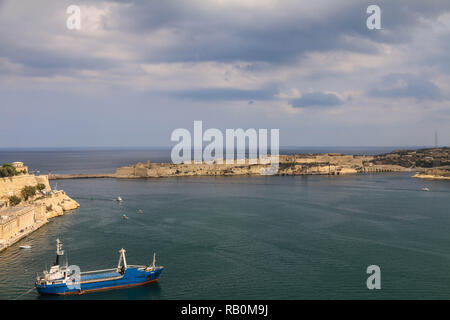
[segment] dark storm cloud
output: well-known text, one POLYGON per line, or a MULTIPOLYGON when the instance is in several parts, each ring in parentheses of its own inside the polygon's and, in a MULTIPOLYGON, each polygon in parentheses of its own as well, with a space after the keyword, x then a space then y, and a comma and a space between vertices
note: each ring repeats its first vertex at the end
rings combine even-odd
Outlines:
MULTIPOLYGON (((396 43, 409 41, 411 30, 422 24, 422 18, 432 18, 450 8, 450 1, 431 0, 427 1, 418 0, 376 1, 382 9, 382 22, 383 32, 366 29, 366 9, 373 1, 348 0, 339 5, 329 1, 318 7, 317 12, 305 14, 307 2, 299 1, 278 1, 271 10, 260 10, 260 8, 220 5, 215 2, 194 1, 109 1, 118 4, 111 9, 110 15, 102 21, 103 28, 109 32, 118 33, 122 36, 131 35, 140 37, 143 41, 132 43, 129 49, 136 53, 131 62, 137 63, 186 62, 218 61, 223 62, 239 61, 258 62, 266 62, 272 65, 288 64, 306 52, 342 50, 377 54, 377 49, 373 43, 396 43), (176 40, 146 44, 145 39, 162 29, 176 40), (370 38, 373 42, 363 41, 370 38)), ((47 46, 24 46, 12 36, 8 39, 1 39, 0 56, 29 68, 34 72, 52 73, 75 69, 104 69, 120 65, 123 61, 116 60, 98 59, 87 49, 83 56, 72 56, 69 51, 63 52, 55 50, 47 46)), ((35 29, 35 38, 39 39, 48 29, 35 29)), ((21 26, 15 32, 17 37, 21 38, 21 26)), ((81 4, 92 4, 92 1, 82 1, 81 4)), ((57 12, 65 8, 59 5, 57 12)))
MULTIPOLYGON (((32 22, 23 25, 21 20, 0 30, 0 74, 20 73, 32 76, 59 75, 68 75, 77 70, 120 70, 124 74, 134 66, 144 63, 189 62, 246 62, 241 70, 257 76, 258 66, 277 72, 279 67, 291 64, 306 53, 319 52, 349 51, 379 54, 377 43, 399 44, 408 43, 419 26, 427 27, 427 22, 450 9, 450 1, 428 0, 379 0, 376 4, 382 8, 382 30, 368 30, 366 26, 366 8, 374 2, 370 0, 347 0, 339 4, 333 1, 316 0, 317 7, 313 12, 306 1, 285 1, 273 2, 273 8, 266 9, 263 0, 259 6, 229 5, 225 0, 221 6, 216 1, 107 1, 118 5, 108 9, 101 22, 101 34, 78 34, 65 29, 65 3, 48 9, 54 15, 61 14, 61 20, 56 19, 57 25, 47 25, 43 28, 34 28, 32 22), (112 52, 99 58, 98 51, 109 45, 131 54, 122 56, 118 53, 112 52), (65 49, 65 41, 72 41, 73 48, 79 45, 80 50, 75 53, 65 49), (9 69, 2 70, 2 60, 24 67, 15 69, 4 63, 9 69), (46 39, 52 39, 58 48, 46 45, 46 39)), ((250 100, 273 99, 275 92, 261 84, 261 89, 243 90, 237 83, 236 88, 224 89, 207 89, 188 91, 174 91, 172 96, 189 99, 210 100, 234 100, 241 99, 250 100)), ((372 95, 384 95, 407 94, 422 83, 413 81, 408 88, 390 92, 386 89, 373 90, 372 95)), ((431 83, 423 82, 423 97, 434 97, 437 89, 431 83)), ((315 73, 304 76, 318 80, 325 79, 330 72, 325 68, 315 73)), ((448 56, 438 52, 435 61, 436 65, 449 67, 448 56)), ((106 4, 83 0, 79 4, 104 9, 106 4)), ((103 72, 104 77, 108 77, 108 72, 103 72)), ((328 88, 316 88, 320 91, 328 88)), ((29 14, 33 15, 32 7, 29 14)))
POLYGON ((62 74, 77 70, 105 70, 117 65, 111 60, 103 58, 98 58, 75 55, 70 52, 65 52, 49 51, 39 48, 4 46, 6 47, 0 47, 0 57, 7 57, 10 62, 23 65, 24 69, 20 71, 23 74, 34 76, 44 76, 56 74, 62 74))
POLYGON ((221 11, 201 7, 195 2, 185 2, 186 6, 176 5, 172 2, 151 2, 144 5, 140 3, 120 11, 119 28, 129 28, 130 31, 144 34, 163 29, 169 30, 180 40, 173 46, 154 48, 146 58, 150 62, 164 61, 169 62, 204 61, 217 61, 226 62, 238 60, 251 61, 261 61, 273 63, 288 63, 306 51, 323 50, 328 50, 345 47, 351 50, 364 51, 375 50, 374 47, 359 43, 342 40, 342 35, 365 33, 365 25, 364 6, 359 5, 349 11, 339 12, 329 21, 304 21, 294 12, 287 17, 280 19, 265 13, 249 12, 253 9, 239 9, 236 15, 226 10, 221 11))
POLYGON ((305 2, 279 2, 272 12, 262 12, 249 8, 238 8, 233 11, 225 8, 221 10, 204 2, 192 1, 175 2, 171 1, 153 1, 147 2, 129 1, 130 6, 116 12, 117 28, 124 29, 144 35, 161 29, 170 30, 180 41, 172 46, 154 48, 145 58, 150 62, 163 61, 167 62, 182 61, 221 61, 225 62, 237 60, 254 61, 261 61, 273 63, 288 63, 308 51, 326 51, 339 49, 360 52, 369 52, 376 53, 376 48, 370 43, 361 41, 361 37, 380 43, 396 43, 408 41, 411 29, 423 23, 421 19, 433 17, 450 8, 450 1, 433 0, 429 1, 415 0, 377 1, 382 10, 382 26, 385 32, 375 32, 366 28, 366 9, 373 1, 344 1, 342 6, 333 6, 331 13, 325 4, 313 17, 303 15, 305 2))
POLYGON ((442 100, 443 95, 439 88, 432 82, 420 76, 405 74, 391 74, 385 77, 384 77, 378 88, 375 88, 370 91, 371 96, 391 98, 403 98, 408 97, 415 98, 419 100, 423 100, 427 99, 432 100, 442 100))
POLYGON ((291 100, 290 103, 293 107, 297 108, 318 107, 330 107, 339 105, 343 103, 343 102, 339 97, 334 94, 330 93, 323 93, 317 92, 315 93, 307 93, 303 94, 300 98, 291 100))

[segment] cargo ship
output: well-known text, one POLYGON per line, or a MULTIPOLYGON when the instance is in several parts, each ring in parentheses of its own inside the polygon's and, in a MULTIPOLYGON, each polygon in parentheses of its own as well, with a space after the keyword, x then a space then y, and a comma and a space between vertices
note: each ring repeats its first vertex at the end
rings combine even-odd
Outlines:
POLYGON ((156 266, 156 254, 153 255, 153 263, 150 265, 128 265, 125 256, 126 251, 122 248, 119 252, 119 259, 117 268, 110 269, 81 272, 78 266, 68 265, 67 258, 63 264, 64 251, 62 249, 62 242, 57 238, 56 255, 56 262, 51 266, 49 270, 44 270, 42 275, 38 274, 35 284, 38 293, 44 295, 58 295, 81 294, 89 292, 99 291, 137 286, 147 284, 158 280, 164 268, 161 266, 156 266))

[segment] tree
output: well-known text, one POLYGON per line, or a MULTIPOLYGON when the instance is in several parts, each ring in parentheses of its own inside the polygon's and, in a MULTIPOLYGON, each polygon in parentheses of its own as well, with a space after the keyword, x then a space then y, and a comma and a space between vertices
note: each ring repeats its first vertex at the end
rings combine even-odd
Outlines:
POLYGON ((29 198, 30 197, 35 195, 36 193, 36 187, 34 186, 26 186, 21 190, 21 194, 24 200, 27 201, 29 198))
POLYGON ((11 196, 8 198, 11 206, 15 206, 19 204, 21 201, 21 199, 19 197, 15 196, 11 196))
POLYGON ((45 189, 46 188, 44 184, 40 183, 36 186, 37 190, 41 191, 45 189))
POLYGON ((11 177, 19 174, 16 170, 16 168, 10 164, 8 163, 6 163, 1 166, 3 167, 0 167, 0 177, 11 177))

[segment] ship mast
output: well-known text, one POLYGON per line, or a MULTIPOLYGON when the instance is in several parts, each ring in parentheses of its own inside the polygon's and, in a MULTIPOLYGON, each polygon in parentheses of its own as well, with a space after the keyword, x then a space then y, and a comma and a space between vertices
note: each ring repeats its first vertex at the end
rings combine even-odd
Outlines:
POLYGON ((56 241, 57 242, 56 249, 57 247, 56 254, 56 260, 55 265, 59 265, 60 261, 59 257, 64 255, 64 251, 62 249, 62 242, 61 242, 58 237, 56 241))

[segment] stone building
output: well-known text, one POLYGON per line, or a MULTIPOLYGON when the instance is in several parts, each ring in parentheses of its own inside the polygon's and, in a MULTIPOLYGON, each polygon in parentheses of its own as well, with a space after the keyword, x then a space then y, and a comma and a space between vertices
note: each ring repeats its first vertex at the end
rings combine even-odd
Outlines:
POLYGON ((28 173, 28 167, 26 166, 24 166, 23 162, 21 162, 15 161, 17 162, 13 162, 12 165, 16 170, 18 172, 28 173))
POLYGON ((0 222, 0 244, 4 243, 9 240, 20 236, 21 233, 26 233, 31 228, 35 227, 36 223, 45 222, 46 218, 44 209, 46 208, 42 206, 23 206, 19 207, 12 207, 1 211, 0 222))

